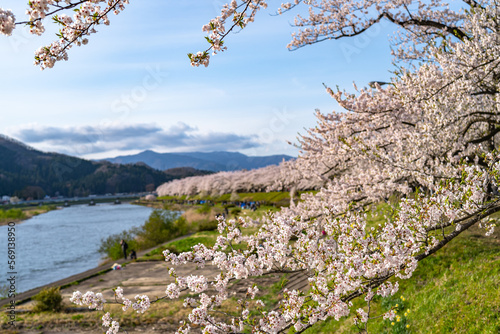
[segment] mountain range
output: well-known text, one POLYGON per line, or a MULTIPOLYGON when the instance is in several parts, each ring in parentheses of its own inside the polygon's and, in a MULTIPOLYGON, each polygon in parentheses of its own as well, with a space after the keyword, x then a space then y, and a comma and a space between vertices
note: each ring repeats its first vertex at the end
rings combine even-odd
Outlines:
POLYGON ((159 153, 150 150, 149 149, 140 153, 133 155, 120 156, 113 158, 106 158, 105 160, 113 163, 126 164, 142 162, 155 169, 162 170, 179 167, 191 167, 200 170, 204 170, 216 172, 219 171, 230 171, 246 169, 249 170, 264 167, 270 165, 277 165, 284 160, 286 161, 294 158, 287 155, 255 156, 249 156, 236 152, 228 152, 224 151, 210 152, 159 153))
POLYGON ((0 134, 0 195, 16 196, 26 199, 39 199, 47 195, 51 196, 60 195, 68 197, 79 196, 87 196, 91 194, 122 193, 153 191, 160 185, 167 181, 193 175, 203 175, 211 172, 203 171, 198 171, 191 168, 181 168, 170 171, 159 171, 141 163, 126 165, 115 164, 105 161, 91 161, 57 153, 48 153, 39 151, 16 140, 0 134))

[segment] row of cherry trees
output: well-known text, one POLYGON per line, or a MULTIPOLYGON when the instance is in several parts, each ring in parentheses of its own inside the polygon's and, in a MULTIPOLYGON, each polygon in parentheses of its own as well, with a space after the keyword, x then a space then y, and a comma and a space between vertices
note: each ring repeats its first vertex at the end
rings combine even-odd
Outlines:
MULTIPOLYGON (((302 152, 297 161, 288 165, 294 180, 315 179, 324 185, 317 193, 303 195, 302 201, 268 218, 254 235, 242 235, 241 228, 248 224, 242 220, 219 220, 219 236, 215 247, 195 246, 192 251, 178 255, 165 252, 166 260, 174 266, 193 261, 201 266, 210 263, 221 270, 216 277, 178 276, 173 267, 169 273, 176 281, 166 287, 166 298, 179 298, 182 291, 189 290, 197 295, 185 299, 185 306, 193 308, 188 319, 180 325, 179 332, 188 332, 192 325, 201 326, 206 333, 237 333, 247 330, 257 333, 280 333, 292 327, 299 332, 330 317, 337 319, 350 315, 362 330, 373 317, 394 318, 396 313, 374 314, 369 305, 375 295, 390 296, 398 291, 397 279, 409 279, 421 260, 436 252, 468 228, 477 224, 491 234, 495 225, 488 216, 500 210, 497 187, 500 168, 496 151, 500 129, 499 95, 500 83, 500 8, 494 0, 486 1, 463 0, 461 10, 453 10, 440 0, 423 1, 409 0, 382 1, 378 0, 297 0, 281 5, 281 12, 308 6, 308 16, 297 16, 295 23, 298 28, 288 48, 295 49, 325 40, 346 38, 360 34, 385 19, 399 27, 393 52, 396 64, 391 82, 383 87, 375 83, 372 88, 356 90, 354 94, 327 88, 327 92, 346 110, 317 115, 318 124, 299 140, 302 152), (309 287, 306 291, 286 290, 279 308, 266 312, 255 287, 249 285, 247 298, 239 301, 241 308, 218 317, 220 307, 229 296, 228 287, 232 280, 271 273, 301 271, 309 276, 309 287), (372 204, 386 199, 396 193, 403 196, 392 217, 380 225, 368 227, 365 210, 372 204), (363 297, 368 306, 353 310, 351 300, 363 297), (244 251, 231 246, 244 242, 248 245, 244 251)), ((67 58, 67 49, 73 44, 82 44, 97 24, 107 23, 107 13, 121 11, 126 1, 67 1, 31 0, 28 23, 36 34, 43 32, 42 20, 46 16, 57 15, 56 23, 64 27, 59 40, 52 45, 37 51, 37 63, 43 67, 52 67, 57 60, 67 58), (73 18, 63 16, 62 12, 75 8, 79 9, 73 18)), ((260 0, 233 0, 222 9, 221 15, 203 27, 209 44, 206 50, 189 55, 193 65, 208 65, 211 54, 223 51, 225 38, 231 30, 245 28, 268 3, 260 0)), ((76 303, 99 309, 105 308, 105 301, 99 293, 75 293, 72 300, 76 303)), ((146 311, 151 302, 147 296, 136 296, 135 302, 125 297, 120 287, 116 292, 118 302, 139 312, 146 311)), ((0 10, 0 31, 9 35, 16 24, 10 11, 0 10)), ((118 332, 119 324, 106 313, 102 320, 109 333, 118 332)))
POLYGON ((237 171, 221 172, 213 174, 201 176, 195 176, 168 182, 158 187, 157 191, 160 196, 180 196, 185 195, 192 196, 201 193, 212 195, 219 195, 238 192, 269 191, 306 190, 319 189, 324 181, 316 177, 305 178, 295 169, 289 167, 295 163, 287 162, 277 166, 273 165, 262 168, 246 171, 237 171))

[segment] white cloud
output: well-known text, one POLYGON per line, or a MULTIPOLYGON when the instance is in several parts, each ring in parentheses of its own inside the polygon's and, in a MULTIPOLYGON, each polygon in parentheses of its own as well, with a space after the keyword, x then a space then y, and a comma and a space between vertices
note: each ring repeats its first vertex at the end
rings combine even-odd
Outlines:
POLYGON ((241 135, 225 132, 214 132, 202 133, 197 128, 184 123, 177 123, 166 129, 154 124, 112 124, 104 126, 72 126, 68 127, 40 126, 33 125, 29 127, 19 129, 14 133, 14 137, 30 145, 50 151, 55 151, 78 156, 85 156, 110 151, 123 151, 153 149, 170 151, 174 150, 191 151, 240 150, 253 148, 258 146, 255 136, 241 135))

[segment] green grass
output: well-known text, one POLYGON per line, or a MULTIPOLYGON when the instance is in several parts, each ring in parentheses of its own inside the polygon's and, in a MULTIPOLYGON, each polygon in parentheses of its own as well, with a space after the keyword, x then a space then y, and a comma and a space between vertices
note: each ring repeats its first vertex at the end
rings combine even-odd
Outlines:
POLYGON ((261 205, 256 211, 252 211, 247 209, 242 211, 241 216, 246 217, 252 218, 253 219, 257 219, 261 218, 267 214, 280 211, 280 208, 278 207, 261 205))
POLYGON ((143 261, 146 260, 163 260, 163 251, 168 249, 172 252, 177 254, 190 251, 192 247, 200 243, 204 244, 208 247, 211 247, 215 244, 217 236, 219 235, 217 231, 202 231, 194 234, 186 238, 170 242, 151 251, 146 254, 138 259, 143 261))
MULTIPOLYGON (((256 192, 254 193, 238 193, 239 199, 241 201, 256 201, 274 203, 283 202, 288 202, 290 199, 290 192, 256 192)), ((231 201, 232 194, 225 194, 218 196, 206 196, 198 195, 189 197, 189 199, 194 200, 210 200, 216 202, 227 201, 227 202, 231 201)), ((185 200, 188 198, 185 196, 163 196, 158 198, 160 200, 185 200)), ((300 195, 297 192, 296 196, 300 195)))
POLYGON ((41 206, 32 207, 32 206, 16 208, 4 209, 5 208, 0 209, 0 222, 18 221, 27 219, 37 215, 57 209, 56 205, 45 205, 41 206))
POLYGON ((0 209, 0 220, 17 219, 22 219, 26 218, 26 216, 22 209, 14 208, 6 210, 0 209))
MULTIPOLYGON (((168 243, 157 248, 147 253, 143 256, 137 259, 140 261, 148 261, 163 260, 163 250, 168 249, 172 252, 177 254, 190 251, 192 247, 196 245, 201 243, 208 247, 213 247, 219 234, 216 230, 214 231, 203 231, 195 233, 191 236, 168 243)), ((242 229, 242 233, 246 235, 257 232, 257 227, 250 227, 242 229)), ((232 245, 234 249, 243 249, 247 248, 245 243, 232 245)))
POLYGON ((258 298, 258 299, 262 300, 268 309, 268 310, 277 305, 279 300, 279 296, 281 292, 286 285, 288 281, 288 274, 283 274, 278 282, 275 283, 268 287, 265 287, 257 285, 260 291, 265 291, 266 293, 258 298))
POLYGON ((182 239, 166 244, 165 248, 170 250, 170 251, 178 254, 179 253, 190 251, 192 247, 200 243, 201 243, 208 247, 213 247, 216 241, 217 236, 219 235, 217 231, 202 231, 204 232, 199 232, 187 238, 182 239))

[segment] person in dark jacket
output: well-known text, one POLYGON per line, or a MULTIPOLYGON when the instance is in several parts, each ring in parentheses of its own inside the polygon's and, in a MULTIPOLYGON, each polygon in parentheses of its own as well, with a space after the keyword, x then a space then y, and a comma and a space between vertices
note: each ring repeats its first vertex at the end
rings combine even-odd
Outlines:
POLYGON ((120 243, 124 256, 124 259, 127 259, 127 252, 128 244, 122 239, 120 243))

